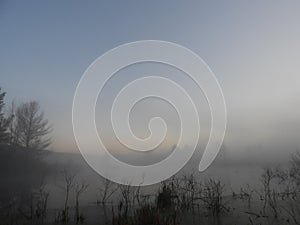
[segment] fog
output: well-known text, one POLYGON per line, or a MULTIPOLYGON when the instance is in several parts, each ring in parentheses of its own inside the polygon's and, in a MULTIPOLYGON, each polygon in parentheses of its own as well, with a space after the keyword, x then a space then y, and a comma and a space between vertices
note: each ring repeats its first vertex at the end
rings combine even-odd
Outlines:
MULTIPOLYGON (((0 225, 63 224, 151 225, 206 224, 220 225, 233 224, 257 225, 272 224, 279 225, 300 224, 300 86, 300 2, 294 1, 273 2, 269 1, 233 2, 160 2, 156 1, 140 2, 50 2, 22 1, 0 1, 0 200, 0 225), (94 77, 103 79, 110 75, 105 84, 93 81, 84 93, 82 107, 73 108, 77 91, 84 74, 102 67, 95 63, 97 59, 118 46, 144 40, 159 40, 188 48, 203 60, 202 73, 193 76, 205 77, 205 71, 217 80, 225 100, 226 112, 226 129, 224 140, 219 134, 220 150, 206 171, 200 172, 198 168, 209 140, 213 121, 211 107, 213 103, 203 88, 209 83, 207 78, 201 86, 183 70, 159 61, 147 61, 135 62, 110 74, 98 72, 94 77), (191 149, 196 151, 179 172, 150 186, 132 185, 129 175, 135 178, 135 172, 126 176, 121 166, 113 171, 116 176, 123 175, 122 185, 106 179, 85 159, 100 160, 108 171, 115 166, 108 156, 135 167, 137 174, 148 166, 161 162, 173 153, 179 145, 180 158, 167 168, 159 167, 156 172, 157 177, 174 168, 179 168, 180 161, 191 149), (132 97, 121 103, 118 109, 124 109, 151 87, 159 89, 160 94, 173 97, 179 105, 173 105, 167 100, 152 94, 136 102, 128 112, 118 110, 113 114, 113 106, 120 92, 125 93, 132 97), (74 117, 90 108, 90 93, 97 93, 97 98, 92 108, 94 118, 79 117, 80 126, 74 127, 74 117), (141 151, 128 147, 141 142, 153 144, 150 138, 159 143, 149 151, 141 151), (123 92, 134 81, 156 76, 145 83, 123 92), (177 96, 173 90, 176 85, 180 87, 187 96, 177 96), (188 121, 189 126, 182 135, 183 121, 188 121), (113 121, 121 121, 122 127, 118 130, 113 121), (163 128, 167 128, 165 136, 160 140, 163 128), (88 128, 91 120, 96 130, 88 128), (200 125, 192 118, 197 114, 200 125), (166 80, 172 80, 172 85, 168 86, 166 80), (92 90, 103 85, 102 90, 92 90), (157 77, 164 78, 157 83, 157 77), (193 145, 195 136, 198 141, 193 145), (195 132, 199 127, 200 133, 195 132)), ((138 55, 143 55, 146 51, 133 52, 133 48, 124 55, 124 61, 138 55)), ((200 65, 194 65, 192 60, 179 60, 191 71, 200 65)), ((112 65, 123 62, 121 56, 104 65, 112 65)), ((181 58, 180 54, 172 54, 169 58, 181 58)), ((157 55, 168 55, 162 49, 157 55)))

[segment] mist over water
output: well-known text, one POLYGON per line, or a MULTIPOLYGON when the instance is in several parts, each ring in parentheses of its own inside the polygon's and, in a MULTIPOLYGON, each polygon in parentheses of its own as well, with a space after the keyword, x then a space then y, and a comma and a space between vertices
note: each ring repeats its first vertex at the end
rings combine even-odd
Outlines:
POLYGON ((300 91, 299 87, 300 81, 300 2, 294 1, 271 2, 267 1, 235 2, 160 2, 156 1, 140 2, 42 2, 32 1, 21 2, 0 0, 0 200, 0 225, 104 224, 109 225, 188 225, 197 224, 230 225, 234 224, 257 225, 281 225, 300 224, 300 91), (195 151, 188 163, 174 175, 153 185, 132 185, 131 178, 141 179, 141 171, 166 159, 178 149, 177 161, 157 168, 150 177, 160 177, 184 165, 179 164, 194 147, 195 151), (199 165, 209 141, 213 124, 218 128, 213 130, 219 138, 213 141, 221 143, 220 151, 207 152, 210 157, 219 152, 206 171, 199 172, 199 165), (95 169, 96 160, 101 161, 102 175, 115 174, 115 179, 128 185, 118 184, 104 178, 95 169), (85 75, 91 80, 90 84, 78 94, 85 75), (151 145, 156 147, 148 151, 127 147, 151 145), (132 60, 131 64, 117 69, 111 74, 110 68, 132 60), (223 141, 222 136, 222 118, 226 118, 226 131, 223 141), (125 176, 127 169, 126 164, 133 165, 135 169, 125 176), (132 100, 145 95, 146 90, 148 95, 133 104, 132 100), (153 90, 169 99, 153 95, 153 90), (167 62, 175 60, 181 67, 167 62), (190 75, 197 68, 201 72, 190 75), (165 60, 153 60, 156 56, 165 60), (199 86, 196 77, 203 82, 199 86), (80 126, 75 126, 76 117, 80 126), (165 137, 159 142, 165 130, 165 137), (192 52, 192 58, 186 58, 192 52), (80 104, 76 105, 77 96, 80 104), (185 127, 183 121, 190 125, 185 127), (105 147, 99 145, 100 140, 105 147))

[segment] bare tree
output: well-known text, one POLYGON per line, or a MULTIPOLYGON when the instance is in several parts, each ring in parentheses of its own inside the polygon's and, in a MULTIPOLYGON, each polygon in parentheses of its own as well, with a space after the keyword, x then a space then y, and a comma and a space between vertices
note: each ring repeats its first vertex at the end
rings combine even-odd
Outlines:
POLYGON ((1 92, 1 87, 0 89, 0 144, 7 144, 9 140, 8 126, 9 122, 8 118, 5 117, 3 110, 5 104, 4 102, 4 98, 6 93, 5 92, 1 92))
POLYGON ((9 136, 9 144, 12 145, 16 144, 17 142, 18 136, 15 129, 15 120, 16 106, 15 101, 12 101, 8 109, 8 112, 7 112, 9 120, 8 128, 9 136))
POLYGON ((48 203, 49 193, 50 195, 49 191, 47 191, 44 184, 42 183, 39 188, 37 192, 36 191, 36 196, 37 200, 35 213, 37 218, 41 218, 43 221, 46 216, 47 207, 48 203))
POLYGON ((79 199, 82 194, 86 191, 89 185, 84 181, 79 182, 81 183, 76 183, 74 187, 75 195, 75 200, 76 204, 75 207, 76 211, 75 214, 75 218, 77 225, 79 222, 83 222, 83 217, 80 213, 79 208, 79 199))
POLYGON ((114 185, 116 184, 114 183, 108 179, 104 179, 100 188, 99 187, 100 199, 101 204, 105 205, 112 195, 118 190, 118 186, 114 185))
POLYGON ((291 163, 290 176, 291 177, 293 181, 296 185, 298 188, 300 185, 300 152, 298 151, 292 155, 291 163))
POLYGON ((248 204, 248 208, 251 208, 251 201, 253 196, 254 190, 250 188, 250 186, 251 185, 247 184, 246 188, 241 188, 240 191, 240 199, 247 199, 248 204))
POLYGON ((270 168, 264 168, 264 171, 261 176, 261 180, 263 187, 263 198, 264 202, 262 211, 264 216, 266 213, 266 207, 270 200, 271 192, 271 182, 272 180, 275 176, 273 172, 270 168))
POLYGON ((119 187, 119 188, 121 195, 121 199, 119 205, 119 211, 122 212, 123 210, 123 216, 126 217, 127 217, 129 210, 132 205, 134 197, 134 187, 129 184, 125 185, 120 184, 119 187))
POLYGON ((59 219, 61 222, 68 223, 69 219, 69 207, 68 205, 70 193, 73 189, 75 185, 75 180, 76 174, 68 172, 65 168, 65 170, 63 170, 62 174, 64 185, 65 186, 58 186, 61 187, 65 192, 65 197, 64 208, 61 215, 58 217, 60 217, 59 219))
POLYGON ((300 198, 299 194, 300 180, 300 152, 298 151, 292 155, 291 162, 291 167, 289 170, 288 175, 284 178, 289 181, 286 186, 286 198, 287 202, 286 206, 281 207, 284 209, 284 210, 291 218, 295 224, 300 225, 300 198))
POLYGON ((183 174, 182 181, 182 186, 181 188, 184 194, 184 199, 182 199, 182 204, 185 208, 189 208, 194 206, 195 196, 196 192, 197 182, 195 178, 194 173, 189 174, 191 175, 183 174))
POLYGON ((203 195, 200 199, 205 203, 206 207, 207 208, 211 211, 214 216, 218 216, 221 212, 222 211, 227 211, 229 210, 225 203, 223 199, 224 191, 225 186, 221 183, 221 181, 210 178, 207 182, 204 183, 203 195))
POLYGON ((50 127, 47 120, 44 117, 43 112, 40 112, 40 108, 39 104, 35 101, 30 101, 32 102, 24 103, 17 107, 16 111, 15 120, 15 126, 14 128, 16 145, 17 144, 28 149, 37 149, 41 150, 47 148, 51 142, 50 138, 45 137, 50 131, 50 127))

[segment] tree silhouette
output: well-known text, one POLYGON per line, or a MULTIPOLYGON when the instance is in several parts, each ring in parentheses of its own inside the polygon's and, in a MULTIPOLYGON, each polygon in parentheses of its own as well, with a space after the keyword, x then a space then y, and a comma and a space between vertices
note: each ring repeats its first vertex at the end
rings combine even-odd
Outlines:
POLYGON ((36 149, 40 150, 45 149, 49 146, 51 142, 50 138, 45 137, 50 131, 50 127, 47 120, 44 117, 43 112, 40 112, 40 108, 39 104, 35 101, 30 101, 32 102, 24 103, 17 107, 16 112, 14 124, 14 139, 17 145, 24 147, 27 149, 36 149))
POLYGON ((5 103, 4 102, 4 98, 6 94, 5 92, 1 92, 1 87, 0 90, 0 144, 7 144, 9 141, 9 136, 8 129, 9 119, 6 118, 4 113, 3 111, 5 103))

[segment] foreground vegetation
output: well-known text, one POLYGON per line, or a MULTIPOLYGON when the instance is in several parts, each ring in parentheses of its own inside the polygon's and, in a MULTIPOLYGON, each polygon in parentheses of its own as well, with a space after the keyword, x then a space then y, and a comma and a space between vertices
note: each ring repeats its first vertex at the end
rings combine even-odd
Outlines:
MULTIPOLYGON (((151 192, 145 187, 136 187, 129 185, 119 185, 103 179, 99 186, 98 192, 95 198, 95 207, 102 216, 101 221, 96 222, 89 214, 81 203, 81 199, 88 192, 90 185, 84 181, 72 170, 63 170, 59 171, 60 180, 59 187, 64 194, 62 201, 64 206, 55 210, 54 216, 50 216, 48 202, 52 194, 46 183, 35 183, 22 192, 14 192, 10 199, 6 199, 6 206, 1 205, 1 224, 6 225, 29 224, 100 224, 123 225, 137 225, 141 224, 152 225, 199 224, 247 224, 251 225, 266 224, 300 224, 300 154, 296 153, 292 158, 289 168, 282 169, 278 168, 264 168, 260 178, 260 188, 254 189, 247 185, 237 190, 230 190, 219 180, 211 178, 204 180, 196 179, 195 174, 184 174, 178 175, 153 187, 151 192)), ((36 160, 36 166, 41 166, 36 160)), ((36 177, 42 174, 36 173, 36 177)))

